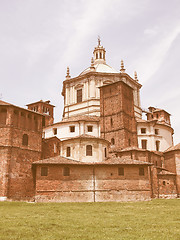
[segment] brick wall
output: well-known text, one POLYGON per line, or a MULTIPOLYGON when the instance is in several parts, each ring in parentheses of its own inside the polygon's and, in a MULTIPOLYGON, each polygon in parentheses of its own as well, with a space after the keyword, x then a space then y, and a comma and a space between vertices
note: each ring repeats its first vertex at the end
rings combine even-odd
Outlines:
POLYGON ((34 186, 32 170, 32 162, 39 160, 41 156, 42 146, 42 116, 36 113, 32 113, 24 109, 13 106, 6 106, 6 118, 0 124, 0 166, 1 170, 0 181, 1 184, 0 189, 0 197, 7 197, 12 199, 21 200, 28 200, 33 199, 34 195, 34 186), (26 142, 23 141, 24 135, 26 139, 26 142))
POLYGON ((145 176, 139 176, 139 166, 124 166, 124 176, 118 176, 118 166, 75 166, 73 165, 69 166, 70 170, 70 176, 63 176, 63 169, 66 165, 43 165, 48 167, 48 176, 41 176, 41 166, 39 165, 36 172, 36 201, 48 201, 71 202, 81 202, 104 201, 125 201, 146 200, 150 200, 150 186, 148 174, 148 166, 144 167, 145 171, 145 176))
POLYGON ((42 159, 50 158, 51 157, 58 156, 60 153, 60 141, 57 137, 53 137, 48 139, 43 139, 42 144, 42 159))
POLYGON ((123 82, 120 81, 113 84, 107 85, 100 88, 100 108, 101 118, 100 122, 101 130, 101 136, 108 140, 108 141, 112 142, 112 138, 114 137, 115 147, 121 149, 131 146, 137 146, 137 132, 136 123, 134 115, 133 89, 123 82))

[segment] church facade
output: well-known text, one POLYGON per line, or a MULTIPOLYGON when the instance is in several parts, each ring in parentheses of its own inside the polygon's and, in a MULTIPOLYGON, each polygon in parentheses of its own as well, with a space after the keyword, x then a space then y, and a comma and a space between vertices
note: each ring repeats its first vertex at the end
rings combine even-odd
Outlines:
POLYGON ((180 193, 180 145, 173 146, 173 135, 174 131, 171 125, 169 113, 162 109, 151 107, 147 110, 142 110, 140 102, 140 90, 142 86, 138 80, 136 71, 133 78, 126 73, 123 61, 121 61, 121 68, 119 72, 109 66, 106 62, 106 52, 99 39, 93 53, 90 67, 84 70, 79 76, 71 78, 68 67, 66 78, 63 83, 62 94, 64 98, 64 108, 62 121, 54 123, 53 108, 49 101, 40 101, 26 105, 29 109, 25 109, 0 101, 0 200, 12 199, 17 200, 68 202, 126 201, 149 200, 153 198, 177 198, 180 193), (143 111, 146 115, 146 120, 142 116, 143 111))

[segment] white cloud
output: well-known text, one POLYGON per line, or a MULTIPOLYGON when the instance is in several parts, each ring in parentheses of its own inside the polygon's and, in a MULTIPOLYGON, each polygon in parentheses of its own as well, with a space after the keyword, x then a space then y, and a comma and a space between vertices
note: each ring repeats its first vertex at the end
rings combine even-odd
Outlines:
POLYGON ((145 52, 144 56, 139 59, 138 64, 138 69, 143 69, 142 80, 143 83, 147 81, 151 78, 160 67, 166 55, 174 41, 180 32, 180 28, 179 24, 172 30, 165 34, 162 34, 161 38, 153 45, 148 48, 147 52, 145 52))

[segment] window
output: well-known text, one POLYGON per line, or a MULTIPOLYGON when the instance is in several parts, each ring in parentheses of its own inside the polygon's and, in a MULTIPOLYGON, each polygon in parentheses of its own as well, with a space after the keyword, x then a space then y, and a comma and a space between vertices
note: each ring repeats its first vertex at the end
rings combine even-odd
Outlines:
POLYGON ((78 89, 77 92, 77 103, 83 102, 82 101, 82 89, 78 89))
POLYGON ((18 111, 16 110, 14 110, 14 114, 17 115, 18 115, 18 111))
POLYGON ((131 139, 128 139, 128 143, 130 147, 131 145, 131 139))
POLYGON ((156 116, 157 119, 159 117, 157 113, 156 116))
POLYGON ((1 108, 0 113, 0 124, 6 124, 7 110, 6 108, 1 108))
POLYGON ((70 176, 70 171, 69 167, 64 167, 63 172, 63 176, 70 176))
POLYGON ((28 135, 26 134, 23 135, 22 144, 24 146, 28 146, 28 135))
POLYGON ((70 157, 71 153, 71 149, 72 148, 68 147, 66 149, 66 157, 70 157))
POLYGON ((111 127, 113 127, 113 120, 111 116, 111 127))
POLYGON ((48 174, 48 167, 41 167, 41 176, 47 176, 48 174))
POLYGON ((158 135, 159 133, 159 129, 155 129, 155 134, 158 135))
POLYGON ((156 151, 159 151, 160 147, 160 141, 156 141, 156 151))
POLYGON ((141 133, 144 134, 146 133, 146 128, 141 128, 141 133))
POLYGON ((58 144, 54 143, 54 153, 57 153, 57 145, 58 144))
POLYGON ((57 135, 57 128, 53 128, 53 131, 54 135, 57 135))
POLYGON ((124 168, 123 167, 119 167, 118 170, 118 175, 120 176, 124 176, 124 168))
POLYGON ((102 57, 102 53, 100 51, 100 60, 102 57))
POLYGON ((115 145, 115 141, 113 137, 111 140, 111 145, 115 145))
POLYGON ((163 185, 167 184, 165 183, 167 182, 163 181, 163 185))
POLYGON ((69 127, 70 131, 71 132, 75 132, 75 126, 71 126, 69 127))
POLYGON ((86 148, 86 156, 92 156, 92 146, 91 145, 87 145, 86 148))
POLYGON ((147 140, 141 140, 142 149, 147 149, 147 140))
POLYGON ((106 159, 107 156, 107 148, 104 148, 104 155, 106 159))
POLYGON ((140 176, 144 176, 144 169, 145 168, 141 167, 139 169, 139 174, 140 176))
POLYGON ((87 131, 89 132, 93 132, 93 126, 87 126, 87 131))

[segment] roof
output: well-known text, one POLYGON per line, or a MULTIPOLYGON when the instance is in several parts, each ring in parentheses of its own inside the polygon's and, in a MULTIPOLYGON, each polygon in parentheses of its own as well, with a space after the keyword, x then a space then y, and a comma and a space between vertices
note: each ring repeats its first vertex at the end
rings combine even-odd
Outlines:
POLYGON ((128 147, 123 149, 115 148, 113 148, 109 151, 113 153, 119 152, 118 153, 122 152, 131 151, 138 151, 145 152, 146 151, 154 153, 161 156, 162 154, 163 156, 163 153, 159 151, 156 151, 145 149, 140 148, 136 147, 128 147))
POLYGON ((98 122, 100 121, 100 117, 96 116, 80 115, 78 116, 72 117, 63 119, 62 121, 55 123, 52 124, 45 127, 44 126, 44 130, 46 128, 50 128, 48 127, 54 126, 65 123, 72 122, 86 121, 89 122, 98 122))
POLYGON ((50 141, 55 139, 59 141, 60 143, 61 140, 55 136, 47 138, 45 138, 41 139, 45 142, 50 141))
POLYGON ((122 149, 117 148, 113 148, 112 147, 111 152, 122 152, 135 150, 136 151, 149 151, 146 149, 144 149, 136 147, 129 147, 122 149))
POLYGON ((56 107, 54 105, 50 104, 50 100, 45 101, 41 100, 40 101, 34 102, 26 105, 26 106, 30 106, 38 103, 44 103, 53 107, 56 107))
POLYGON ((170 172, 166 170, 162 170, 162 171, 157 174, 160 175, 177 175, 174 173, 170 172))
POLYGON ((38 112, 33 111, 29 109, 24 108, 8 103, 1 100, 0 101, 0 106, 10 106, 21 109, 26 111, 40 115, 44 115, 38 112))
POLYGON ((64 119, 60 122, 66 122, 81 121, 100 121, 100 117, 96 116, 83 115, 79 115, 79 116, 72 117, 65 119, 64 119))
MULTIPOLYGON (((94 65, 94 69, 93 71, 102 73, 118 73, 118 71, 117 71, 113 68, 105 63, 99 63, 94 65)), ((86 69, 79 75, 83 75, 87 73, 92 71, 92 69, 90 67, 86 69)))
POLYGON ((180 143, 178 143, 178 144, 167 149, 165 152, 173 151, 178 150, 180 150, 180 143))
POLYGON ((54 157, 33 162, 33 165, 51 164, 60 165, 62 164, 65 165, 69 164, 70 165, 148 165, 153 165, 150 163, 141 161, 130 159, 125 159, 113 157, 101 162, 83 162, 75 160, 61 156, 56 156, 58 157, 54 157))
POLYGON ((1 99, 0 101, 0 105, 7 105, 5 106, 10 105, 8 106, 12 105, 12 104, 2 101, 1 99))
POLYGON ((165 112, 170 115, 167 111, 163 109, 157 108, 151 106, 149 107, 148 107, 150 115, 151 114, 154 112, 164 111, 165 112), (151 110, 152 108, 152 112, 151 110))
POLYGON ((107 140, 103 138, 98 137, 91 135, 85 134, 83 134, 73 137, 68 138, 61 141, 66 141, 76 139, 95 139, 104 141, 109 143, 109 144, 111 143, 107 140))

